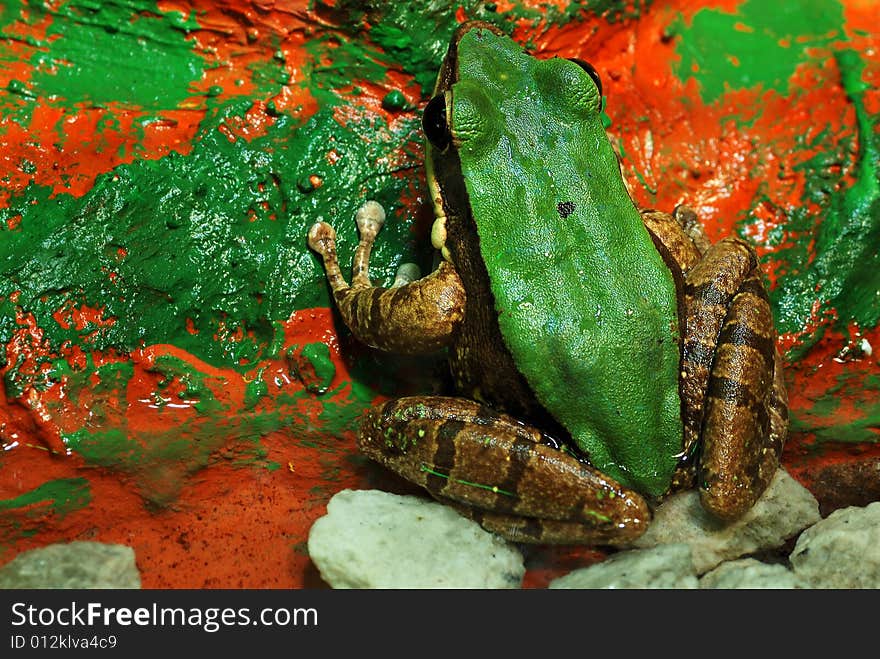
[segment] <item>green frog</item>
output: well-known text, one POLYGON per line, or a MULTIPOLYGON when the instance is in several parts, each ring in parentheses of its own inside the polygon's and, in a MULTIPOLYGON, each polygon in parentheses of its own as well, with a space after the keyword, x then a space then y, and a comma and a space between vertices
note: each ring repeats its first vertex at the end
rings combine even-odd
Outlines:
POLYGON ((771 312, 756 253, 749 244, 734 236, 710 245, 693 211, 681 206, 672 213, 638 209, 628 193, 616 154, 601 122, 602 82, 592 65, 577 59, 535 59, 492 25, 472 21, 457 29, 439 73, 434 95, 423 111, 427 176, 435 217, 430 238, 439 255, 439 267, 421 279, 407 265, 389 288, 373 287, 368 275, 369 253, 386 216, 380 205, 368 200, 355 216, 360 236, 350 287, 339 269, 334 229, 323 221, 310 227, 308 244, 321 256, 340 316, 358 339, 378 349, 415 354, 447 349, 456 396, 404 397, 373 407, 362 418, 357 439, 361 451, 492 530, 515 542, 625 544, 644 532, 653 506, 671 491, 698 486, 704 508, 722 520, 735 520, 752 507, 775 473, 787 431, 787 402, 771 312))

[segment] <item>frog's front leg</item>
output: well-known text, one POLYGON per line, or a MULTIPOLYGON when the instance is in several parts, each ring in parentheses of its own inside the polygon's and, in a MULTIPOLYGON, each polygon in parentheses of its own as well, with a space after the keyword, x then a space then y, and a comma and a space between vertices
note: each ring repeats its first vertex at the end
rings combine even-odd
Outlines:
POLYGON ((686 324, 682 363, 686 395, 686 424, 694 430, 702 429, 702 445, 699 463, 698 482, 703 507, 722 519, 736 519, 752 507, 775 473, 787 434, 787 402, 771 309, 756 255, 751 246, 736 238, 727 238, 709 248, 701 260, 685 275, 685 298, 686 324))
POLYGON ((352 286, 348 285, 340 270, 336 248, 336 231, 324 222, 315 223, 308 233, 309 246, 321 256, 336 304, 345 323, 360 341, 375 348, 407 354, 416 354, 436 351, 448 345, 463 316, 466 297, 460 278, 451 264, 444 260, 432 274, 416 281, 403 265, 393 287, 385 288, 371 286, 368 274, 369 258, 373 242, 384 222, 385 212, 376 201, 367 201, 357 212, 356 219, 360 240, 354 256, 352 286))
POLYGON ((369 410, 363 418, 357 440, 361 452, 400 475, 424 487, 433 496, 455 507, 488 529, 516 542, 571 544, 614 544, 628 542, 642 534, 651 518, 648 506, 640 495, 624 487, 563 450, 540 431, 467 399, 429 396, 396 399, 369 410))

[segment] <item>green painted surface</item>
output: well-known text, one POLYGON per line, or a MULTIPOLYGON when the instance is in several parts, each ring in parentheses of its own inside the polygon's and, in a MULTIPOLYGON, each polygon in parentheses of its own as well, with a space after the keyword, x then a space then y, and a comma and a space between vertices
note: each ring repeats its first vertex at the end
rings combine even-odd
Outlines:
MULTIPOLYGON (((135 161, 99 178, 91 191, 79 199, 63 194, 51 198, 50 189, 33 185, 0 212, 0 297, 4 319, 0 325, 0 341, 8 342, 15 324, 10 295, 18 291, 17 305, 33 314, 54 350, 67 341, 101 351, 113 349, 123 352, 154 343, 171 343, 212 364, 246 370, 267 355, 267 347, 276 345, 277 320, 286 320, 294 309, 328 305, 326 286, 305 243, 306 228, 317 219, 328 219, 340 226, 342 262, 350 262, 356 232, 350 219, 364 198, 376 198, 393 211, 407 182, 388 172, 365 177, 362 163, 379 161, 389 149, 384 141, 365 142, 359 135, 367 124, 351 121, 344 130, 323 110, 303 124, 282 114, 262 137, 232 142, 217 128, 248 111, 251 101, 233 100, 213 110, 203 123, 190 155, 173 154, 156 161, 135 161), (101 308, 106 324, 64 329, 51 315, 66 305, 101 308), (312 194, 301 193, 295 185, 296 173, 320 173, 328 183, 312 194), (328 146, 342 157, 336 165, 327 164, 328 146), (15 230, 6 229, 6 220, 21 215, 21 221, 15 230)), ((392 218, 376 251, 374 278, 391 278, 408 239, 406 225, 392 218)), ((416 128, 408 122, 387 138, 406 139, 416 128)))
POLYGON ((47 524, 87 507, 93 498, 88 479, 79 477, 50 480, 36 488, 10 499, 0 500, 0 557, 6 549, 6 545, 14 542, 18 539, 35 535, 47 524))
POLYGON ((9 511, 19 508, 23 508, 37 504, 46 504, 56 514, 62 516, 87 505, 91 499, 88 483, 85 478, 67 478, 49 481, 31 491, 12 499, 0 500, 0 511, 9 511))
MULTIPOLYGON (((356 416, 375 394, 365 385, 344 384, 351 396, 338 389, 317 402, 308 391, 287 396, 265 381, 262 361, 279 357, 284 341, 282 322, 298 309, 330 305, 323 273, 306 244, 306 228, 321 218, 339 226, 341 261, 349 264, 357 239, 353 213, 366 198, 378 199, 390 214, 372 261, 372 277, 390 283, 400 261, 420 260, 426 267, 429 244, 416 245, 409 230, 417 209, 401 205, 418 183, 418 117, 410 113, 388 125, 360 106, 348 90, 353 80, 384 77, 387 65, 377 49, 366 53, 363 40, 355 55, 329 68, 322 63, 330 44, 314 50, 302 82, 319 104, 314 115, 301 118, 266 107, 271 120, 252 137, 230 138, 258 99, 270 99, 290 83, 280 52, 248 67, 257 93, 237 98, 234 90, 214 90, 189 152, 119 166, 97 179, 93 188, 79 198, 35 184, 14 195, 0 212, 0 341, 7 343, 22 330, 17 314, 31 315, 44 334, 25 338, 44 364, 14 362, 5 374, 6 395, 15 399, 32 386, 40 390, 62 383, 74 403, 88 390, 98 396, 89 401, 92 424, 63 434, 66 444, 89 464, 123 474, 150 506, 164 507, 175 501, 188 477, 215 461, 268 467, 258 440, 267 433, 292 427, 302 437, 313 436, 311 414, 300 408, 305 396, 322 417, 322 432, 350 433, 356 416), (159 356, 152 371, 159 379, 148 403, 168 421, 166 429, 151 433, 129 427, 115 401, 133 384, 131 362, 96 366, 91 354, 125 354, 152 344, 171 344, 214 366, 235 369, 247 379, 243 411, 217 396, 226 383, 173 356, 159 356), (56 311, 99 308, 101 321, 80 327, 55 320, 56 311), (58 356, 73 347, 84 350, 85 365, 58 356), (195 419, 175 418, 179 406, 196 411, 195 419), (259 405, 269 395, 276 396, 271 412, 259 405), (362 58, 379 63, 364 71, 362 58), (321 186, 299 184, 317 178, 321 186)), ((191 92, 187 86, 202 76, 205 64, 186 34, 191 25, 144 2, 91 4, 71 2, 57 7, 51 24, 52 50, 35 43, 42 57, 67 57, 75 77, 44 73, 11 88, 0 109, 8 117, 22 121, 35 99, 67 108, 68 117, 76 114, 76 105, 120 101, 148 109, 176 108, 191 92), (96 40, 111 49, 106 55, 142 63, 152 45, 165 50, 153 77, 138 78, 124 94, 118 87, 131 70, 89 72, 104 65, 90 58, 88 44, 96 40), (134 13, 135 18, 119 31, 111 26, 134 13)), ((331 377, 327 355, 314 350, 311 356, 323 380, 331 377)), ((22 15, 12 7, 2 15, 6 34, 22 15)), ((120 130, 110 113, 101 119, 99 130, 120 130)), ((66 139, 62 121, 57 128, 60 147, 66 139)), ((11 40, 0 39, 0 59, 11 40)))
MULTIPOLYGON (((779 249, 771 258, 785 262, 785 269, 771 295, 780 331, 797 332, 810 325, 812 316, 833 317, 831 326, 845 333, 850 322, 865 328, 874 328, 880 319, 880 178, 880 139, 877 132, 878 116, 869 114, 862 99, 866 86, 862 78, 864 64, 859 54, 850 49, 835 53, 844 90, 855 109, 857 129, 857 158, 851 183, 842 182, 839 174, 830 180, 826 174, 829 158, 835 158, 833 153, 823 152, 799 166, 808 175, 803 209, 795 211, 790 223, 792 228, 803 227, 815 241, 802 239, 790 249, 779 249), (808 203, 823 205, 825 211, 819 216, 807 213, 808 203), (813 300, 820 300, 819 309, 813 309, 813 300)), ((801 356, 823 336, 827 325, 823 324, 805 338, 792 354, 793 359, 801 356)))
POLYGON ((860 444, 864 445, 880 442, 880 377, 875 373, 859 370, 839 376, 837 385, 831 388, 821 397, 817 399, 811 408, 792 418, 791 423, 792 432, 810 433, 816 446, 829 443, 860 444), (855 413, 843 411, 843 401, 851 401, 855 413), (847 422, 841 419, 852 419, 847 422))
MULTIPOLYGON (((86 0, 70 0, 58 6, 46 35, 46 50, 41 49, 33 56, 34 74, 31 81, 33 94, 98 104, 117 103, 151 110, 176 107, 193 93, 189 86, 202 78, 204 61, 194 50, 194 43, 186 38, 187 32, 198 26, 193 22, 185 23, 179 14, 161 12, 152 0, 103 0, 98 3, 86 0)), ((29 3, 32 19, 39 19, 46 10, 37 3, 29 3)))
POLYGON ((698 81, 703 100, 707 103, 718 101, 726 91, 759 87, 765 90, 773 89, 786 96, 789 90, 789 81, 798 66, 809 60, 809 49, 828 44, 843 36, 843 8, 837 0, 804 0, 784 3, 748 0, 740 5, 734 14, 717 9, 704 8, 696 12, 690 24, 680 20, 670 28, 679 37, 676 47, 679 60, 673 69, 682 80, 692 77, 698 81))
POLYGON ((194 42, 186 36, 199 26, 192 20, 185 20, 179 12, 160 10, 154 0, 107 0, 100 2, 85 0, 70 0, 60 3, 5 3, 0 12, 0 61, 17 61, 22 55, 12 52, 7 44, 24 43, 30 46, 32 73, 27 81, 16 81, 6 87, 8 92, 19 97, 18 103, 0 96, 0 104, 15 108, 22 124, 28 120, 34 103, 20 103, 37 99, 63 107, 78 105, 90 108, 116 106, 135 108, 151 112, 176 108, 198 93, 191 87, 204 76, 205 58, 196 51, 194 42), (38 38, 19 36, 18 26, 23 23, 32 26, 47 24, 45 35, 38 38))
MULTIPOLYGON (((447 0, 424 0, 420 2, 389 2, 381 0, 340 0, 332 3, 334 14, 341 22, 343 31, 352 36, 351 40, 342 39, 336 34, 319 35, 310 46, 316 52, 326 52, 328 42, 334 45, 334 68, 343 63, 347 71, 357 71, 356 78, 378 81, 382 76, 382 62, 392 63, 410 75, 421 89, 423 96, 428 96, 433 88, 440 63, 447 50, 451 36, 458 23, 456 9, 460 8, 468 19, 490 22, 508 33, 523 22, 545 29, 551 26, 565 25, 572 21, 593 20, 593 16, 600 15, 611 21, 634 18, 651 6, 651 0, 622 1, 618 0, 572 0, 563 5, 548 3, 536 8, 530 3, 511 1, 508 11, 500 11, 497 5, 479 0, 451 3, 447 0), (359 39, 364 21, 371 24, 367 40, 359 39)), ((317 6, 328 6, 321 2, 317 2, 317 6)))

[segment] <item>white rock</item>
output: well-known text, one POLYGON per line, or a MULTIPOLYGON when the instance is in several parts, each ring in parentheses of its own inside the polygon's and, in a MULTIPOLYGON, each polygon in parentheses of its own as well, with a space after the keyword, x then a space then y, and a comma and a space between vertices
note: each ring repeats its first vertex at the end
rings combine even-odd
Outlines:
POLYGON ((705 574, 700 580, 699 584, 700 588, 713 589, 788 589, 807 588, 806 584, 800 579, 785 565, 764 563, 752 558, 747 558, 723 563, 713 570, 705 574))
POLYGON ((613 555, 600 563, 574 571, 550 582, 549 589, 692 589, 698 587, 698 581, 696 576, 689 546, 685 544, 669 544, 649 549, 624 551, 613 555))
POLYGON ((137 589, 141 587, 140 574, 136 567, 134 550, 130 546, 95 542, 75 541, 77 542, 53 544, 21 553, 0 569, 0 589, 137 589))
POLYGON ((633 547, 644 548, 673 543, 685 543, 690 545, 697 574, 703 574, 723 561, 732 559, 761 550, 779 547, 788 539, 820 519, 818 503, 811 493, 780 468, 765 492, 753 508, 737 521, 726 525, 717 520, 704 511, 699 502, 698 491, 692 490, 673 495, 658 508, 653 521, 644 535, 634 542, 633 547))
POLYGON ((457 513, 450 507, 415 496, 402 496, 376 490, 342 490, 328 502, 327 515, 316 520, 309 533, 308 550, 323 579, 334 588, 520 588, 525 571, 522 555, 514 546, 457 513))
POLYGON ((801 534, 789 559, 796 574, 815 588, 835 588, 842 589, 863 588, 880 589, 880 502, 874 502, 865 507, 850 507, 834 511, 829 516, 801 534))

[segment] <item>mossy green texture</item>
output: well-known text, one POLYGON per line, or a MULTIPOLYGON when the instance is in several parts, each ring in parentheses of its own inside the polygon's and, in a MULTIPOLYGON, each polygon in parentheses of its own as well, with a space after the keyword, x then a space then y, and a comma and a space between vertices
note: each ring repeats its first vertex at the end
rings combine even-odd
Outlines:
POLYGON ((62 518, 88 506, 92 499, 92 492, 88 481, 81 477, 50 480, 31 490, 11 499, 0 500, 0 554, 5 549, 5 543, 13 543, 18 539, 35 535, 49 520, 62 518))
POLYGON ((843 6, 836 0, 804 0, 783 3, 746 0, 733 13, 713 8, 699 9, 687 25, 683 19, 671 25, 671 31, 679 36, 676 49, 680 58, 673 68, 682 80, 692 77, 698 81, 701 95, 705 103, 717 101, 729 90, 760 87, 765 90, 773 89, 785 96, 788 92, 789 81, 797 66, 808 59, 808 50, 819 45, 826 45, 843 36, 843 6))
MULTIPOLYGON (((794 213, 793 226, 806 226, 813 242, 801 238, 792 249, 779 249, 772 258, 785 262, 785 269, 771 295, 780 331, 798 332, 819 318, 834 317, 831 326, 845 333, 852 322, 863 328, 874 328, 880 320, 880 176, 880 138, 877 131, 879 116, 869 114, 862 98, 867 86, 862 78, 864 63, 860 54, 852 50, 842 50, 835 54, 844 90, 855 109, 858 153, 853 170, 853 181, 838 190, 839 180, 831 180, 825 175, 829 153, 823 152, 798 166, 808 175, 804 202, 821 203, 825 210, 821 218, 807 217, 805 209, 794 213), (818 298, 819 306, 813 304, 818 298)), ((791 357, 799 358, 824 335, 828 324, 822 323, 793 350, 791 357)))

